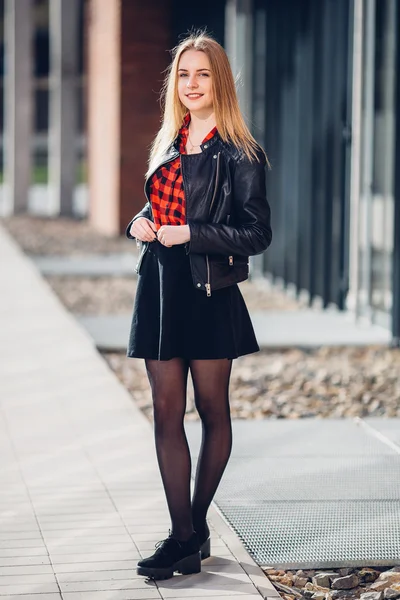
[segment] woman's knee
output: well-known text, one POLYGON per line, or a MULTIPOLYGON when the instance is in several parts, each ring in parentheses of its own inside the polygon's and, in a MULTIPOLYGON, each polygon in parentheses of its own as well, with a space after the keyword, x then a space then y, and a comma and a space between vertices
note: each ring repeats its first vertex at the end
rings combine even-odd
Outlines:
POLYGON ((204 424, 211 425, 222 425, 230 421, 229 401, 222 402, 219 402, 217 398, 206 398, 195 395, 195 405, 200 418, 204 424))
POLYGON ((182 426, 185 412, 185 408, 178 403, 172 398, 167 395, 159 395, 155 398, 153 398, 153 416, 155 425, 159 428, 176 428, 182 426))

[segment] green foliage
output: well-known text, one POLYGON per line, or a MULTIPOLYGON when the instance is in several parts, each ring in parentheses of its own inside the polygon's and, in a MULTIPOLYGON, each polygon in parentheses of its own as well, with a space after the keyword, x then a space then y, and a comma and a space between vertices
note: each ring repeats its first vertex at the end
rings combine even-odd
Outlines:
MULTIPOLYGON (((36 165, 32 171, 32 184, 48 184, 48 169, 47 165, 36 165)), ((86 161, 82 161, 78 164, 76 184, 86 183, 87 179, 87 168, 86 161)), ((2 169, 0 169, 0 184, 4 183, 4 174, 2 169)))

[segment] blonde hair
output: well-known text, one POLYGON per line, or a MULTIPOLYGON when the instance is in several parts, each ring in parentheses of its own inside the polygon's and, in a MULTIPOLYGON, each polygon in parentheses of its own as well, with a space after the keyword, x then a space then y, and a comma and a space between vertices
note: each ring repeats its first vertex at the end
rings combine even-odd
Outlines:
POLYGON ((151 146, 148 169, 146 177, 152 173, 153 167, 157 165, 159 159, 177 136, 185 116, 189 111, 182 103, 178 94, 178 68, 180 59, 183 53, 188 50, 196 50, 204 52, 209 59, 211 68, 213 101, 216 123, 219 135, 224 142, 230 141, 236 147, 242 150, 250 160, 259 160, 257 152, 262 151, 269 167, 269 161, 264 151, 255 140, 247 126, 242 115, 237 97, 234 79, 227 55, 222 46, 204 31, 192 33, 172 50, 173 59, 166 71, 166 76, 162 87, 160 100, 163 107, 162 125, 151 146))

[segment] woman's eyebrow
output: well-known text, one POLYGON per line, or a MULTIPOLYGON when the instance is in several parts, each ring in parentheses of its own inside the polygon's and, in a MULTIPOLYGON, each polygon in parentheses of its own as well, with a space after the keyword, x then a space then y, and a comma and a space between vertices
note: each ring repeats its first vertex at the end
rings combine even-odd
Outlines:
MULTIPOLYGON (((198 71, 196 72, 201 71, 210 71, 209 69, 205 68, 201 68, 196 70, 198 71)), ((184 68, 180 68, 180 69, 177 70, 179 71, 188 71, 188 70, 184 68)))

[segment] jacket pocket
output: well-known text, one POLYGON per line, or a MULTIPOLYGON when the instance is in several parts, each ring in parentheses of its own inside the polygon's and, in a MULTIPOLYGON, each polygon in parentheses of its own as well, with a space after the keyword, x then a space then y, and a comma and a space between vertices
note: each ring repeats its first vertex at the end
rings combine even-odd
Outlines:
POLYGON ((230 264, 229 257, 225 257, 224 261, 216 260, 210 260, 211 276, 211 289, 218 289, 232 285, 248 279, 249 273, 248 258, 243 256, 238 257, 234 254, 233 259, 233 265, 230 264), (235 258, 239 258, 241 259, 235 262, 235 258))
POLYGON ((249 266, 249 257, 241 255, 230 255, 227 260, 230 267, 238 266, 242 266, 246 265, 249 266))

